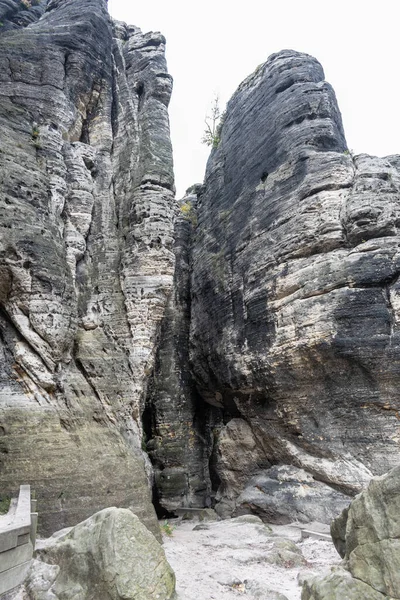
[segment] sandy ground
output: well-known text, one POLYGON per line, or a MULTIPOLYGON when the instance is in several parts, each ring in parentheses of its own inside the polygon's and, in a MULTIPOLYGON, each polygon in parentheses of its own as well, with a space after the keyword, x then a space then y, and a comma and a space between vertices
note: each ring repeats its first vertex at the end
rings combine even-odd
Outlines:
POLYGON ((330 566, 340 562, 340 558, 331 542, 308 538, 301 542, 301 531, 294 526, 271 526, 272 532, 260 522, 246 523, 236 519, 202 524, 203 529, 195 530, 197 523, 193 521, 170 521, 173 531, 171 537, 164 535, 164 547, 168 560, 175 572, 177 581, 176 587, 179 600, 237 600, 243 598, 266 600, 301 600, 301 589, 299 579, 324 571, 330 566), (284 560, 280 560, 279 547, 284 547, 286 542, 281 539, 293 541, 300 552, 295 561, 288 559, 288 555, 283 555, 284 560), (278 549, 278 564, 271 564, 277 555, 277 545, 278 549))

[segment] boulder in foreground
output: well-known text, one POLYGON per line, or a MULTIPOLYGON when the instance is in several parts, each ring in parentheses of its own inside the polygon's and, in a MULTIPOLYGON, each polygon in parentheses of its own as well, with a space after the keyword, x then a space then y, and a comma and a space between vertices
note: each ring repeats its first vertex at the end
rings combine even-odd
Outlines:
POLYGON ((100 600, 167 600, 175 598, 175 576, 165 557, 164 551, 155 538, 133 513, 127 509, 107 508, 95 514, 60 537, 51 538, 46 547, 39 551, 39 560, 34 561, 26 586, 28 598, 32 600, 100 600))
POLYGON ((303 584, 302 600, 341 600, 345 598, 349 600, 400 599, 400 466, 393 469, 384 476, 375 478, 370 483, 367 489, 355 498, 348 509, 337 519, 333 522, 331 529, 333 540, 338 551, 344 559, 344 569, 338 570, 324 578, 316 578, 303 584))

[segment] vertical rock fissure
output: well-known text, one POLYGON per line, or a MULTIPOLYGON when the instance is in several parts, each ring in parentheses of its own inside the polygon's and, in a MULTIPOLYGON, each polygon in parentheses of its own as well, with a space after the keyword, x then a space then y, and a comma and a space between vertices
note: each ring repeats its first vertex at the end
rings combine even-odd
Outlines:
POLYGON ((148 390, 145 415, 148 440, 146 447, 155 471, 155 484, 159 506, 165 511, 173 512, 176 508, 212 506, 215 489, 212 484, 210 475, 211 455, 213 445, 212 438, 215 416, 220 411, 204 402, 198 393, 191 373, 189 339, 191 308, 191 294, 192 248, 196 234, 197 220, 196 213, 197 193, 190 189, 176 208, 175 231, 175 258, 174 291, 168 303, 162 325, 155 366, 148 390))

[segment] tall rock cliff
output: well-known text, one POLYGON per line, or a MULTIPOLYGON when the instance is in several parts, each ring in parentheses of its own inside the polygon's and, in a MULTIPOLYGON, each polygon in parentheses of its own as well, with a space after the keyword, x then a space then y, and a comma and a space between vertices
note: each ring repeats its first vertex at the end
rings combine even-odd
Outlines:
POLYGON ((400 156, 380 159, 364 155, 354 157, 347 147, 340 114, 332 87, 325 81, 322 67, 313 57, 292 51, 284 51, 272 56, 241 84, 227 106, 219 139, 209 158, 204 185, 198 194, 196 225, 191 244, 190 339, 190 368, 200 397, 219 412, 209 464, 219 512, 224 515, 251 510, 277 520, 316 518, 327 521, 348 502, 348 496, 360 491, 374 474, 384 473, 398 462, 400 436, 399 295, 400 156))
MULTIPOLYGON (((228 423, 217 444, 217 470, 222 481, 218 498, 231 501, 245 487, 250 475, 260 471, 260 465, 282 463, 301 468, 320 481, 349 495, 360 490, 373 474, 382 474, 398 463, 400 435, 399 419, 400 399, 400 308, 399 297, 400 156, 380 159, 364 155, 354 157, 347 148, 335 95, 318 62, 311 57, 291 50, 274 55, 241 84, 227 106, 220 142, 209 158, 203 193, 199 197, 197 239, 194 245, 191 317, 191 361, 198 388, 205 401, 237 414, 234 423, 228 423), (252 460, 244 462, 240 439, 253 444, 252 460)), ((246 496, 246 505, 266 502, 255 493, 246 496)))
POLYGON ((11 492, 21 483, 31 483, 39 499, 42 530, 48 532, 80 521, 104 506, 131 506, 155 533, 157 529, 141 442, 141 422, 147 376, 152 370, 156 339, 173 279, 173 173, 167 109, 172 86, 164 55, 165 39, 159 34, 142 34, 140 29, 110 20, 105 0, 50 0, 46 3, 0 0, 0 120, 1 124, 0 151, 0 489, 11 492))

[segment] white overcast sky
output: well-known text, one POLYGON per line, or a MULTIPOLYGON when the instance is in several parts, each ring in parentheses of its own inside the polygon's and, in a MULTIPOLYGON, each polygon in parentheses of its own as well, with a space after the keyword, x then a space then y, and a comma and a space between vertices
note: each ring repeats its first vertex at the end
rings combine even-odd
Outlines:
POLYGON ((109 11, 114 18, 139 26, 143 32, 160 31, 166 36, 168 69, 174 80, 174 89, 170 107, 171 133, 174 152, 174 163, 178 198, 193 183, 202 182, 209 149, 201 143, 205 116, 215 94, 219 93, 222 109, 241 81, 273 53, 286 48, 302 51, 314 56, 322 63, 326 78, 334 87, 342 114, 348 146, 357 153, 364 152, 380 156, 400 153, 400 0, 240 0, 200 0, 193 2, 178 0, 109 0, 109 11))

